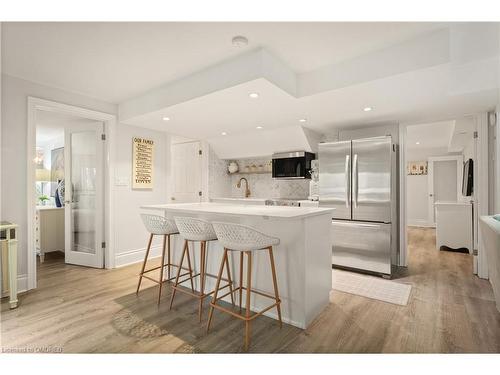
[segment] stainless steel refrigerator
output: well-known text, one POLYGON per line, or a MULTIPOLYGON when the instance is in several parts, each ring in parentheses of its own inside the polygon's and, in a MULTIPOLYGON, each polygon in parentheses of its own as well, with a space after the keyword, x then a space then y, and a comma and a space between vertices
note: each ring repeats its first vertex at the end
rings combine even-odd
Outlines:
POLYGON ((395 149, 390 136, 378 137, 319 144, 319 198, 320 206, 334 208, 332 220, 332 265, 390 276, 392 255, 395 250, 395 241, 392 224, 396 225, 396 220, 393 220, 394 206, 394 175, 395 149))

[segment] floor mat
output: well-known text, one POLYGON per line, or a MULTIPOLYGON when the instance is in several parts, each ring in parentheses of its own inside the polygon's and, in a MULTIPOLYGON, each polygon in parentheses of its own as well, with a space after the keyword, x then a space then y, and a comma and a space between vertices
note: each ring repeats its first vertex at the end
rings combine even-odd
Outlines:
POLYGON ((332 285, 333 289, 343 292, 358 295, 369 298, 399 305, 407 305, 411 291, 411 285, 383 279, 379 277, 373 276, 363 275, 342 270, 332 269, 332 285))

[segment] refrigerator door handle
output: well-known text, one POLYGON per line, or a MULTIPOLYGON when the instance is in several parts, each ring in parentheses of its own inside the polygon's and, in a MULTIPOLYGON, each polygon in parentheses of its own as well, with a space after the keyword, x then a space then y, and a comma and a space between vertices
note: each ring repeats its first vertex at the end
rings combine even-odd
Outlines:
POLYGON ((354 207, 357 208, 358 198, 358 154, 354 154, 353 161, 353 193, 354 197, 353 202, 354 207))
POLYGON ((350 175, 349 171, 350 155, 346 155, 345 160, 345 204, 347 208, 349 208, 350 202, 350 175))

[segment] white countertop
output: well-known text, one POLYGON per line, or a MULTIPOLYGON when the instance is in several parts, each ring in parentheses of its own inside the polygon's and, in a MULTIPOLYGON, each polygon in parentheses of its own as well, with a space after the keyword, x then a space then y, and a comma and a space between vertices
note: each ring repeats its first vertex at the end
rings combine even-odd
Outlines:
POLYGON ((331 212, 333 208, 301 207, 277 206, 247 205, 236 204, 205 202, 200 203, 185 203, 169 204, 147 205, 141 206, 142 209, 150 209, 188 213, 202 213, 219 214, 241 216, 260 216, 287 219, 295 219, 319 215, 331 212))
POLYGON ((450 201, 437 201, 433 204, 436 205, 447 205, 464 206, 470 206, 471 204, 470 202, 466 202, 450 201))
POLYGON ((64 207, 50 206, 37 205, 36 208, 38 210, 51 210, 60 209, 64 209, 64 207))

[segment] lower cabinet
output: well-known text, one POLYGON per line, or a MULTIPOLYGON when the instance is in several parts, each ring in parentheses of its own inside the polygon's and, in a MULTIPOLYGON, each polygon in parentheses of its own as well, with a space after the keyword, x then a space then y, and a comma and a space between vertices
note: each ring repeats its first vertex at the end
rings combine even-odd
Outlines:
POLYGON ((41 262, 43 262, 45 253, 56 251, 60 251, 64 252, 65 246, 65 233, 64 212, 64 208, 39 206, 36 211, 35 234, 37 253, 39 253, 41 262))

